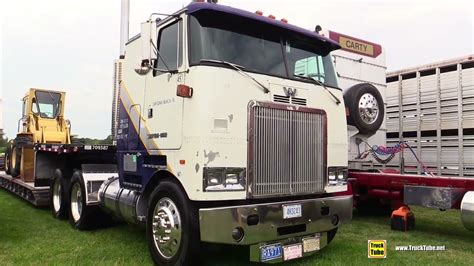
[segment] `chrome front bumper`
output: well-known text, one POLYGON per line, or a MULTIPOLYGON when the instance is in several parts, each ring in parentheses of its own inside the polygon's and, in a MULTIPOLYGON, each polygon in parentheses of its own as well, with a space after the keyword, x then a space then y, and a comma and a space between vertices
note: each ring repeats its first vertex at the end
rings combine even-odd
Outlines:
POLYGON ((205 242, 229 244, 242 245, 248 245, 285 239, 325 232, 329 231, 339 226, 340 223, 349 222, 352 218, 352 195, 348 196, 341 196, 271 203, 214 208, 199 209, 201 241, 205 242), (283 219, 283 205, 290 205, 292 204, 301 204, 302 210, 302 216, 297 218, 283 219), (238 241, 233 238, 233 230, 237 228, 241 228, 244 234, 242 239, 238 241), (334 223, 337 217, 337 223, 334 223))

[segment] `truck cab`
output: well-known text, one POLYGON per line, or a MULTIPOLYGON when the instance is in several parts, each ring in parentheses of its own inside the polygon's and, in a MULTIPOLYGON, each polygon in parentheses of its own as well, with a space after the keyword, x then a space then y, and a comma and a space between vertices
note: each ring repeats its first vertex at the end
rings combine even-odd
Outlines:
POLYGON ((330 52, 339 48, 338 44, 318 34, 270 17, 212 3, 194 2, 176 13, 161 19, 152 15, 149 21, 142 23, 141 34, 129 40, 123 60, 123 76, 120 84, 117 141, 119 179, 113 185, 140 195, 136 202, 135 219, 146 220, 150 250, 155 262, 168 264, 189 262, 195 252, 192 247, 196 241, 251 246, 251 261, 280 261, 312 254, 330 242, 340 224, 352 218, 352 196, 341 196, 336 194, 347 190, 347 126, 342 92, 338 85, 330 52))

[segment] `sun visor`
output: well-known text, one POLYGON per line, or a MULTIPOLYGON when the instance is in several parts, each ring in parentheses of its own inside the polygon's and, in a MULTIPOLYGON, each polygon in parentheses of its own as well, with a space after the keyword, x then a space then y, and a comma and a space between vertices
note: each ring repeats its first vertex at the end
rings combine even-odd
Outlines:
POLYGON ((209 15, 213 13, 219 14, 217 13, 233 16, 237 16, 240 18, 244 18, 255 21, 261 25, 264 24, 274 30, 279 30, 304 40, 310 42, 318 43, 326 54, 334 50, 340 49, 341 47, 338 43, 317 33, 299 27, 282 21, 270 18, 246 11, 222 5, 203 2, 193 2, 187 6, 186 11, 187 15, 192 15, 202 13, 209 15))

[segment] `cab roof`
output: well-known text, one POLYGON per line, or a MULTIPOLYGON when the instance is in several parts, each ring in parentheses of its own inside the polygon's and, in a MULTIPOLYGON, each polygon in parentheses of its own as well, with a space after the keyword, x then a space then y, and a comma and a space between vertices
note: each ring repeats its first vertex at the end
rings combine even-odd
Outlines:
POLYGON ((190 15, 205 11, 217 12, 246 18, 275 27, 298 34, 309 39, 313 39, 315 42, 319 42, 327 47, 331 51, 341 48, 338 43, 317 33, 304 29, 303 28, 261 15, 235 8, 223 5, 204 2, 191 2, 186 8, 186 13, 190 15))

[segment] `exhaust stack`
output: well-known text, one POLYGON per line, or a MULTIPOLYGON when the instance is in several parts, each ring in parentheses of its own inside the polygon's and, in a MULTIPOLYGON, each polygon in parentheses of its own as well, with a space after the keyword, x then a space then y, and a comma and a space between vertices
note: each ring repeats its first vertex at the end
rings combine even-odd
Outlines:
POLYGON ((125 45, 129 38, 129 25, 130 5, 130 0, 121 0, 121 18, 120 39, 120 59, 123 59, 125 55, 125 45))

